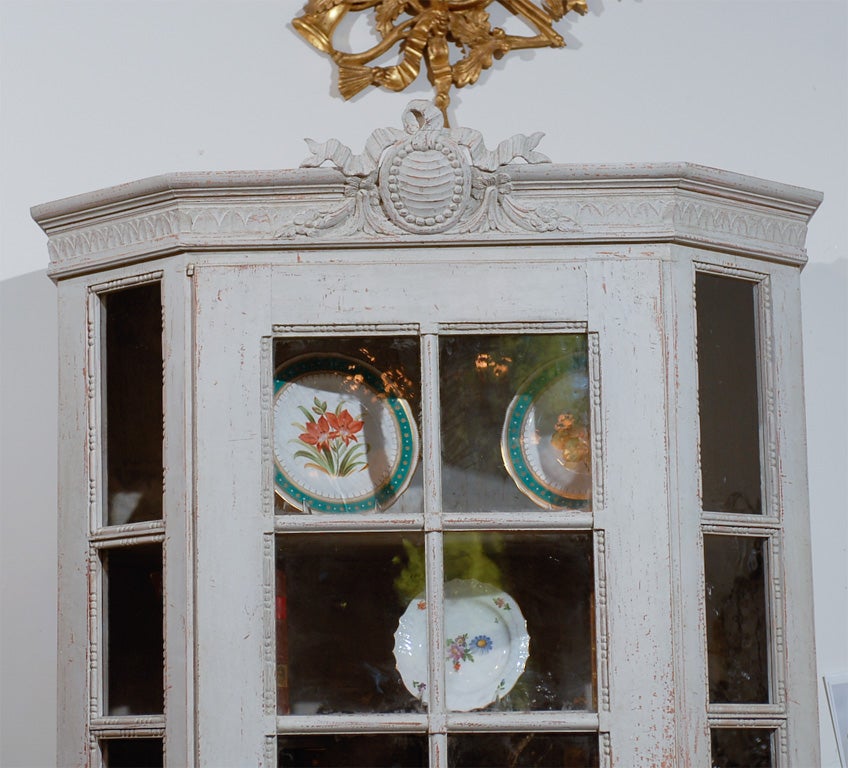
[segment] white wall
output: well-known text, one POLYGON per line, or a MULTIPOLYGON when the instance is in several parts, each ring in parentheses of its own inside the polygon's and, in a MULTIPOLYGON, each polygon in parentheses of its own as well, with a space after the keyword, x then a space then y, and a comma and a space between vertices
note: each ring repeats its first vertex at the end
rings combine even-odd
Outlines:
MULTIPOLYGON (((293 167, 307 154, 302 137, 339 138, 358 152, 373 127, 396 125, 405 102, 429 93, 424 84, 403 95, 371 91, 346 104, 332 92, 330 63, 300 40, 288 25, 301 0, 0 0, 0 363, 2 367, 2 507, 0 514, 0 591, 2 595, 0 764, 6 768, 55 765, 55 539, 56 349, 55 292, 45 275, 45 238, 27 214, 32 204, 167 171, 293 167)), ((591 14, 560 25, 570 46, 565 50, 514 54, 454 99, 452 123, 482 129, 490 146, 514 133, 547 132, 540 149, 557 162, 687 160, 823 190, 826 200, 812 222, 808 244, 811 263, 804 272, 805 353, 819 674, 848 669, 848 430, 846 356, 848 349, 848 10, 844 0, 589 0, 591 14)), ((823 766, 839 765, 826 704, 822 699, 823 766)))

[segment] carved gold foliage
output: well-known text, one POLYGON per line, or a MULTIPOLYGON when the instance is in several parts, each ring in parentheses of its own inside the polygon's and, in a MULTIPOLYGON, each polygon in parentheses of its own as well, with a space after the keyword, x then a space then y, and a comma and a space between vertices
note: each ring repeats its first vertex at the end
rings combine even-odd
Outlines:
POLYGON ((467 11, 458 11, 449 18, 449 31, 454 40, 462 46, 469 46, 480 42, 490 35, 492 31, 488 13, 478 8, 467 11))
POLYGON ((583 15, 589 11, 585 0, 544 0, 543 5, 545 9, 554 20, 559 20, 571 10, 583 15))
POLYGON ((564 47, 564 39, 553 29, 553 23, 572 11, 582 14, 587 12, 586 0, 542 0, 541 4, 532 0, 309 0, 301 16, 293 20, 293 27, 317 49, 330 55, 337 64, 339 92, 347 100, 371 85, 397 91, 403 90, 418 77, 423 66, 436 92, 435 103, 446 117, 450 89, 475 83, 483 71, 511 50, 541 47, 564 47), (337 26, 347 14, 374 11, 374 24, 380 40, 363 52, 345 52, 336 48, 333 39, 337 26), (535 35, 513 35, 498 27, 493 27, 486 9, 495 2, 537 31, 535 35), (396 49, 399 57, 396 65, 376 67, 372 62, 396 49), (461 57, 451 56, 451 47, 459 49, 461 57))
POLYGON ((378 30, 384 37, 390 34, 393 28, 394 23, 407 6, 407 0, 384 0, 375 8, 375 16, 376 26, 378 30))
POLYGON ((488 13, 478 9, 457 14, 451 19, 450 31, 453 38, 468 53, 453 66, 453 81, 458 88, 476 82, 483 70, 492 66, 493 60, 501 58, 509 49, 502 29, 492 29, 488 13))

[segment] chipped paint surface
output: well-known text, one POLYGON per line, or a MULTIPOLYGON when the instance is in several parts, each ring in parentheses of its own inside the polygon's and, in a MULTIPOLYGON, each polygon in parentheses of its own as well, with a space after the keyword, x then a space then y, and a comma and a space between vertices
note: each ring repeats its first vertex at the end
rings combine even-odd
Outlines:
POLYGON ((60 754, 64 765, 98 765, 96 737, 119 727, 166 737, 169 766, 274 765, 276 733, 429 731, 431 768, 446 767, 449 733, 479 730, 598 732, 602 767, 707 766, 711 725, 776 728, 777 766, 800 764, 818 748, 809 615, 809 564, 799 370, 798 268, 803 261, 803 231, 816 197, 771 187, 768 211, 757 183, 688 166, 590 171, 551 165, 545 172, 515 170, 515 195, 556 204, 583 223, 582 230, 530 237, 492 233, 429 240, 410 236, 282 243, 273 236, 282 221, 337 195, 332 174, 300 172, 241 181, 256 199, 233 193, 232 176, 213 176, 190 202, 179 189, 155 211, 116 193, 109 221, 78 199, 76 212, 54 209, 39 212, 51 236, 62 320, 62 397, 60 527, 60 754), (431 632, 430 713, 275 716, 273 539, 285 532, 425 531, 430 576, 426 602, 436 617, 431 632), (727 519, 700 513, 693 285, 696 268, 758 281, 762 307, 764 410, 769 516, 733 521, 740 535, 768 536, 775 567, 768 584, 772 620, 773 702, 739 711, 707 704, 702 532, 731 529, 727 519), (516 530, 593 531, 595 544, 596 711, 451 713, 445 709, 441 580, 442 530, 516 530), (532 508, 510 517, 497 509, 445 514, 441 509, 440 395, 436 378, 440 334, 588 332, 598 353, 593 366, 593 430, 598 434, 596 509, 563 514, 532 508), (271 458, 272 336, 419 334, 426 382, 422 387, 423 507, 366 517, 275 514, 271 458), (162 526, 99 529, 103 448, 99 409, 98 327, 86 315, 90 286, 153 275, 163 283, 164 320, 166 515, 162 526), (85 570, 93 549, 152 539, 164 541, 166 569, 166 718, 110 723, 97 710, 103 675, 99 575, 85 570))

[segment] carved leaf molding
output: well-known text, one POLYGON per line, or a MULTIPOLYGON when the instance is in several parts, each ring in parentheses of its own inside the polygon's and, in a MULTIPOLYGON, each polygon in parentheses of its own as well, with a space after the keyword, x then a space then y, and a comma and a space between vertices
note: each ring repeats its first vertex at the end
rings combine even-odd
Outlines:
MULTIPOLYGON (((179 209, 151 214, 137 214, 125 220, 89 226, 76 231, 51 236, 48 245, 51 262, 62 263, 118 249, 146 246, 170 237, 180 239, 206 236, 251 242, 255 240, 281 240, 296 241, 330 235, 341 237, 361 235, 407 237, 406 233, 385 217, 375 192, 359 188, 337 204, 317 210, 314 206, 284 202, 274 205, 232 207, 225 204, 204 204, 202 211, 179 209)), ((493 185, 484 189, 475 208, 451 230, 457 234, 484 234, 490 232, 514 234, 531 231, 542 233, 571 233, 577 238, 605 231, 614 237, 617 229, 654 230, 664 228, 717 240, 726 237, 746 244, 802 248, 807 225, 759 213, 730 212, 724 207, 704 201, 649 201, 637 195, 625 200, 596 198, 581 202, 556 198, 537 205, 524 203, 524 195, 502 196, 493 185)))
MULTIPOLYGON (((756 213, 728 212, 726 208, 706 202, 648 201, 637 196, 612 202, 597 198, 582 202, 555 199, 536 205, 525 203, 522 195, 500 195, 494 185, 481 191, 479 203, 452 231, 458 234, 484 234, 490 232, 513 234, 531 231, 542 233, 572 233, 577 239, 605 231, 614 238, 617 229, 653 230, 664 228, 715 240, 724 238, 765 247, 801 248, 807 231, 805 224, 756 213)), ((277 205, 232 207, 205 205, 202 211, 176 210, 151 214, 138 214, 125 220, 90 226, 77 231, 51 236, 48 245, 51 262, 62 263, 118 249, 147 246, 170 237, 180 239, 206 236, 251 242, 257 240, 280 240, 299 241, 331 234, 337 237, 363 235, 405 237, 409 235, 387 219, 374 192, 360 188, 338 204, 316 211, 314 206, 304 209, 303 204, 281 203, 277 205)))

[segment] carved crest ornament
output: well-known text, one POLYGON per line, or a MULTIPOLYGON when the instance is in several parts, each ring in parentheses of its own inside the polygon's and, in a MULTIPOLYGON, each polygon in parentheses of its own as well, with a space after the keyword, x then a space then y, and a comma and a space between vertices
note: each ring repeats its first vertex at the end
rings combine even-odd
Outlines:
POLYGON ((418 77, 423 61, 428 78, 436 92, 434 103, 444 116, 446 125, 451 86, 459 88, 476 82, 483 71, 511 50, 546 47, 562 48, 565 44, 562 36, 554 30, 553 24, 572 10, 582 15, 588 12, 586 0, 544 0, 540 3, 529 0, 308 0, 302 16, 293 19, 293 26, 307 41, 319 50, 330 55, 338 67, 338 87, 342 96, 348 100, 369 86, 383 87, 395 91, 402 91, 418 77), (335 47, 333 38, 338 26, 347 14, 373 10, 378 42, 371 48, 359 53, 341 51, 335 47), (535 35, 509 35, 503 28, 492 26, 487 8, 497 5, 536 31, 535 35), (397 47, 400 61, 392 66, 368 66, 397 47))
POLYGON ((302 167, 318 167, 328 161, 345 176, 344 201, 335 208, 300 216, 280 233, 285 238, 320 235, 324 232, 382 234, 434 234, 452 231, 459 233, 498 231, 565 231, 577 228, 575 221, 549 206, 529 207, 511 199, 512 181, 507 166, 520 158, 530 164, 551 162, 535 149, 544 134, 516 135, 500 143, 494 151, 486 149, 481 132, 466 128, 447 128, 441 111, 431 102, 419 100, 409 103, 403 115, 404 129, 384 128, 375 130, 366 142, 365 151, 358 156, 335 138, 320 144, 307 138, 312 155, 302 163, 302 167))

